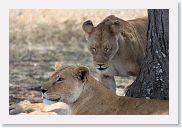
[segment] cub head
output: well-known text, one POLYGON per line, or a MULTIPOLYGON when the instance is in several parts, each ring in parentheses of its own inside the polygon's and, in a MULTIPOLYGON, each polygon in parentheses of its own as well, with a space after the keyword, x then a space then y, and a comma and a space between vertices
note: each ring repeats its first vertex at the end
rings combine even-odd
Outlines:
POLYGON ((88 43, 88 48, 91 53, 93 57, 93 62, 95 65, 97 70, 102 71, 106 70, 109 68, 111 61, 118 51, 119 47, 118 40, 119 42, 122 38, 121 33, 120 35, 121 26, 120 19, 112 15, 110 16, 109 16, 105 19, 99 24, 95 27, 94 26, 91 20, 89 20, 83 23, 82 27, 85 33, 86 39, 88 43))
POLYGON ((87 80, 87 77, 89 73, 89 69, 87 67, 79 66, 64 66, 56 65, 55 72, 50 76, 49 80, 46 84, 42 86, 43 100, 44 103, 47 104, 51 104, 57 102, 63 102, 69 104, 74 103, 79 97, 82 92, 84 85, 84 84, 87 80))

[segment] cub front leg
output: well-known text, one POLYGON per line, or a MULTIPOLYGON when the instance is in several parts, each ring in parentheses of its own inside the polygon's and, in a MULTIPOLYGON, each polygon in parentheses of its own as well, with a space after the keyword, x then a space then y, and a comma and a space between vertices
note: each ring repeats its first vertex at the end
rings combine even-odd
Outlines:
POLYGON ((105 74, 100 74, 99 76, 99 80, 103 83, 105 87, 109 89, 115 94, 116 94, 116 82, 115 84, 114 76, 104 75, 105 74))

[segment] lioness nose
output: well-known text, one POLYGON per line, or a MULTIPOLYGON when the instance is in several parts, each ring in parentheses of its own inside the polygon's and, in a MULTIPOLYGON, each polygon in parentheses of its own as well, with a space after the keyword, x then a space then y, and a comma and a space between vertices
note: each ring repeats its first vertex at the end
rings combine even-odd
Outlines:
POLYGON ((101 67, 105 64, 96 64, 101 67))
POLYGON ((96 64, 96 68, 99 70, 104 70, 108 68, 108 66, 104 64, 98 63, 100 64, 96 64))
POLYGON ((48 91, 45 89, 43 89, 41 90, 43 94, 48 91))

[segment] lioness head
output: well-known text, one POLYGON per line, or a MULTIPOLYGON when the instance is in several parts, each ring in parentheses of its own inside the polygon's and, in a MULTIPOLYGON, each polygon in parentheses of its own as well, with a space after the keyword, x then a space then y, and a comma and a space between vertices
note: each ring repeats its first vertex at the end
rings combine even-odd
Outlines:
POLYGON ((102 71, 107 70, 105 69, 109 68, 111 62, 110 62, 115 55, 118 51, 119 47, 118 41, 122 39, 122 37, 120 33, 121 25, 119 18, 116 17, 112 15, 105 19, 99 24, 95 27, 94 26, 91 20, 89 20, 83 23, 82 27, 86 35, 86 39, 88 43, 88 48, 93 56, 93 61, 95 65, 97 70, 102 71))
POLYGON ((47 104, 51 104, 57 102, 62 102, 70 104, 70 103, 74 103, 79 97, 83 89, 84 83, 87 79, 89 72, 88 68, 81 66, 65 66, 67 67, 61 66, 61 67, 56 65, 56 68, 54 73, 50 76, 49 80, 46 84, 42 86, 43 100, 44 103, 47 104))

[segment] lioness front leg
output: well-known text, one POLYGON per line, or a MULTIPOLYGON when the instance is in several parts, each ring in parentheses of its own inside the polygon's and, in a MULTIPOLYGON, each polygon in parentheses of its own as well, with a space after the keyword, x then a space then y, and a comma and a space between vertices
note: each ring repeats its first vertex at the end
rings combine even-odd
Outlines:
POLYGON ((116 93, 116 84, 114 78, 114 76, 110 76, 102 74, 100 74, 100 81, 104 84, 106 88, 110 89, 115 95, 116 93))

